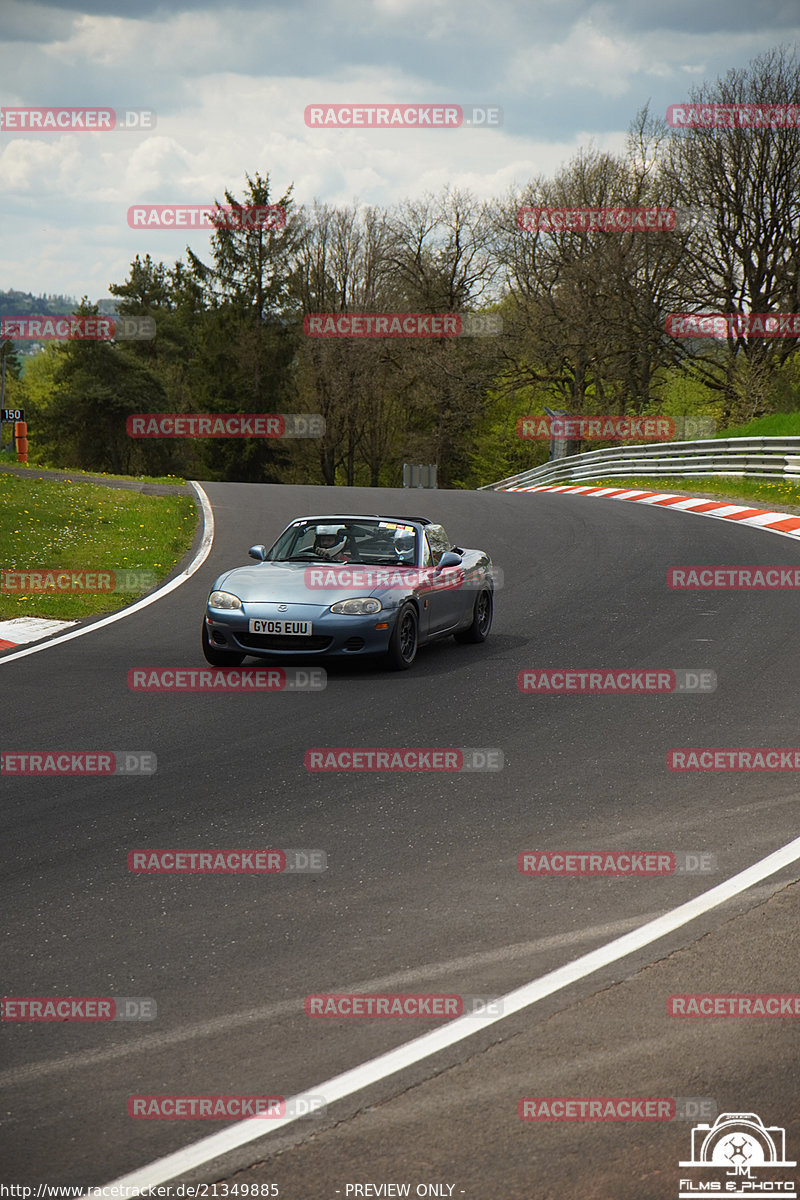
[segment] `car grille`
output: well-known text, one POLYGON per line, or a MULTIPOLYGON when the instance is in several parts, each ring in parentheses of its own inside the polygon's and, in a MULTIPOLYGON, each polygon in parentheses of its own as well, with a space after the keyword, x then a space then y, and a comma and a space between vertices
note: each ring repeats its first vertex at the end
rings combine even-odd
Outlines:
POLYGON ((291 650, 300 652, 317 651, 323 651, 331 645, 333 638, 319 635, 303 636, 264 634, 258 634, 246 632, 241 632, 234 635, 241 646, 265 650, 291 650))

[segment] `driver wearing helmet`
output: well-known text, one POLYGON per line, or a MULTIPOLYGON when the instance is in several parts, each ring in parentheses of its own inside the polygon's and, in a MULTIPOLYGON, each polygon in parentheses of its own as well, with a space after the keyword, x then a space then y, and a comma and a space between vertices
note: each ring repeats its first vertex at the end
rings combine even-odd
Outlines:
POLYGON ((316 529, 313 551, 321 557, 330 561, 341 562, 349 561, 343 552, 347 542, 347 532, 345 528, 337 525, 319 525, 316 529))

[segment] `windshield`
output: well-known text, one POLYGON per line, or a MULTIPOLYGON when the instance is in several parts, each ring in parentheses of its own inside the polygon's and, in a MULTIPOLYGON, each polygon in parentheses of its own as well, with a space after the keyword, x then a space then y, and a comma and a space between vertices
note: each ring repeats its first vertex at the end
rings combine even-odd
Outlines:
POLYGON ((389 521, 332 517, 298 522, 289 527, 269 550, 266 561, 283 562, 289 561, 308 562, 318 561, 352 562, 384 566, 416 566, 418 544, 417 531, 413 526, 389 521))

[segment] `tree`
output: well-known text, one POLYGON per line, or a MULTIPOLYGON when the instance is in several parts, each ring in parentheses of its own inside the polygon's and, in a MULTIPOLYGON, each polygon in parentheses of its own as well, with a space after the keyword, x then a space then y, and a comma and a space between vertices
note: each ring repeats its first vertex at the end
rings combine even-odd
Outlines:
MULTIPOLYGON (((319 466, 325 483, 334 485, 339 477, 349 486, 355 485, 361 463, 367 467, 369 484, 376 486, 402 421, 391 380, 390 352, 384 339, 317 338, 305 335, 298 350, 297 383, 302 400, 326 419, 326 434, 318 443, 319 466)), ((312 208, 301 212, 302 234, 295 257, 292 289, 304 315, 325 312, 365 312, 386 311, 388 299, 386 252, 389 234, 386 215, 373 208, 358 209, 355 205, 337 209, 315 203, 312 208)))
MULTIPOLYGON (((447 188, 437 197, 429 195, 418 201, 406 201, 391 215, 388 266, 392 299, 399 310, 468 315, 495 296, 491 289, 499 267, 492 253, 492 231, 489 206, 462 190, 447 188)), ((494 337, 423 338, 413 344, 397 342, 390 352, 404 379, 403 391, 407 399, 407 456, 437 462, 439 483, 444 486, 468 468, 470 432, 484 413, 487 393, 499 367, 498 343, 494 337)))
MULTIPOLYGON (((144 411, 159 412, 164 406, 164 390, 155 375, 118 345, 105 341, 68 341, 53 350, 52 393, 37 415, 37 437, 43 448, 62 463, 87 469, 117 473, 141 473, 145 464, 161 473, 173 470, 174 448, 151 442, 146 451, 126 434, 126 416, 144 411)), ((97 308, 84 298, 75 314, 84 317, 97 315, 97 308)))
MULTIPOLYGON (((797 312, 800 308, 800 139, 796 128, 743 128, 675 129, 664 168, 678 202, 701 208, 709 218, 702 237, 694 238, 688 250, 694 286, 688 299, 692 310, 731 313, 797 312)), ((688 357, 707 383, 725 395, 724 419, 736 412, 743 373, 738 364, 742 356, 763 383, 797 350, 798 338, 741 336, 731 331, 723 342, 675 345, 675 357, 688 357)), ((800 65, 795 51, 780 47, 755 58, 747 67, 729 71, 724 79, 693 89, 691 104, 797 105, 800 101, 800 65)))
MULTIPOLYGON (((239 217, 239 227, 220 216, 211 239, 213 264, 206 265, 188 248, 189 278, 201 291, 206 311, 197 358, 196 411, 270 413, 285 411, 285 404, 292 396, 291 372, 298 336, 290 318, 298 309, 290 292, 291 258, 300 236, 300 228, 292 213, 291 187, 278 202, 287 217, 283 227, 268 227, 241 219, 241 213, 270 204, 269 176, 248 176, 244 200, 238 201, 226 190, 225 202, 239 217)), ((264 439, 242 439, 233 444, 227 440, 202 442, 201 450, 206 467, 217 477, 280 482, 282 469, 290 462, 291 450, 264 439)))
POLYGON ((625 231, 566 229, 560 231, 520 230, 516 215, 521 208, 610 208, 671 207, 673 199, 657 166, 663 134, 644 108, 629 130, 626 154, 623 158, 594 150, 580 151, 554 180, 534 179, 522 196, 510 195, 500 210, 496 235, 497 253, 504 265, 511 302, 509 386, 546 385, 570 412, 644 411, 652 403, 651 386, 659 371, 673 359, 663 330, 663 313, 678 302, 685 271, 681 265, 688 233, 655 229, 625 231))

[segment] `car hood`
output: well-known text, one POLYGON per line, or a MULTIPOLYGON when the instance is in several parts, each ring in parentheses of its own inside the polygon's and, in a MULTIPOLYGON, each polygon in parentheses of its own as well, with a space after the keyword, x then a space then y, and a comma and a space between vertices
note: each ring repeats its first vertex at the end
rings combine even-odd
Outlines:
MULTIPOLYGON (((288 563, 267 562, 260 564, 235 568, 218 577, 211 590, 227 590, 238 596, 245 603, 265 603, 309 604, 326 607, 342 599, 386 593, 388 588, 380 586, 364 587, 359 578, 375 574, 379 569, 353 564, 288 563)), ((402 576, 402 569, 392 568, 394 580, 402 576)))

